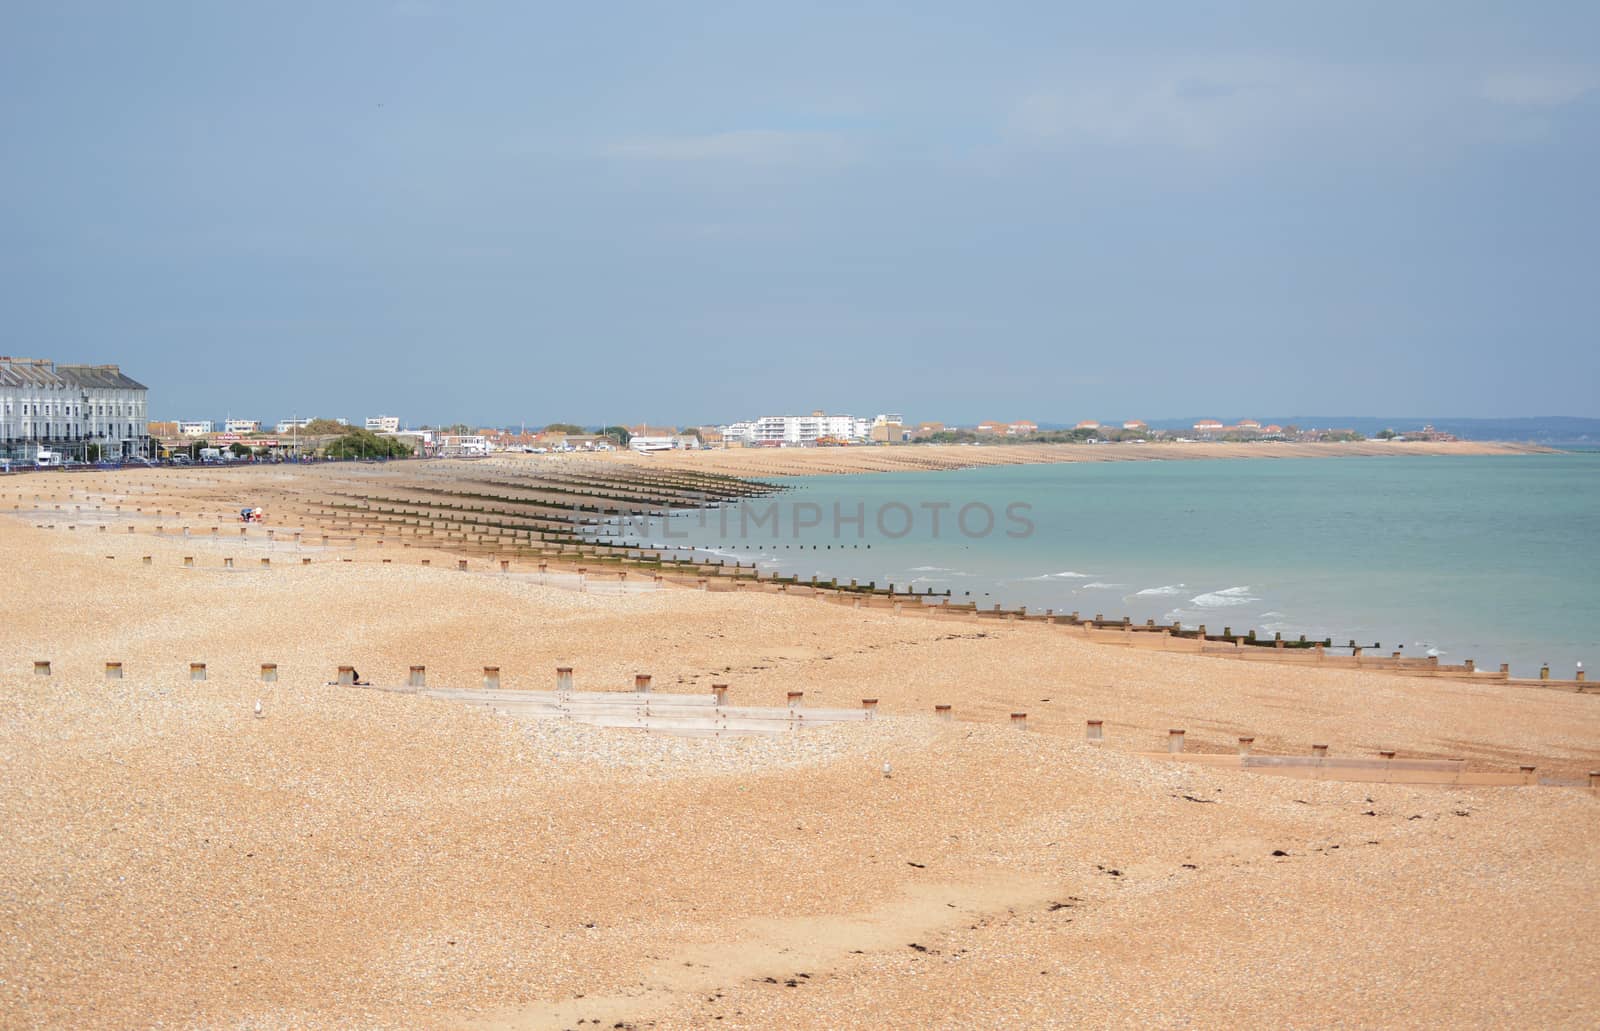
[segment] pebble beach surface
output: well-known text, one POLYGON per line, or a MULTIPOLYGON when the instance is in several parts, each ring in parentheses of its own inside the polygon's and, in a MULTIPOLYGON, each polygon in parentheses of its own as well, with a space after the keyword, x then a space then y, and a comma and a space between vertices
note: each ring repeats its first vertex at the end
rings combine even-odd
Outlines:
POLYGON ((242 543, 237 568, 223 569, 224 544, 185 570, 193 543, 49 529, 0 513, 0 953, 0 1026, 23 1028, 1027 1027, 1097 1025, 1593 1026, 1600 931, 1600 799, 1583 787, 1449 788, 1293 780, 1142 758, 1184 727, 1190 750, 1223 752, 1253 734, 1256 752, 1301 755, 1324 742, 1334 754, 1464 758, 1474 770, 1526 764, 1575 783, 1600 764, 1600 698, 1572 693, 1283 666, 1095 644, 1036 626, 915 619, 764 594, 683 590, 590 594, 492 573, 317 557, 260 570, 242 543), (343 663, 377 684, 402 684, 410 664, 426 664, 430 684, 477 687, 483 665, 499 665, 504 691, 551 688, 554 666, 574 666, 580 690, 628 690, 636 673, 652 673, 656 691, 702 693, 725 681, 739 704, 775 706, 802 690, 807 706, 849 708, 878 697, 880 718, 774 738, 680 739, 559 722, 524 723, 438 699, 328 685, 343 663), (1082 741, 1088 718, 1105 720, 1105 745, 1082 741), (278 682, 260 683, 260 663, 277 662, 278 682), (954 723, 932 718, 938 703, 954 705, 954 723))

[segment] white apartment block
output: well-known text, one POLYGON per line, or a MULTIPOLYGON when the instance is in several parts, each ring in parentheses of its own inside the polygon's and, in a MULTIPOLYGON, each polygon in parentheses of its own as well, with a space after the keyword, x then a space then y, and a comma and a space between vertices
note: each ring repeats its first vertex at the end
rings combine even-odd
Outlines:
POLYGON ((261 429, 261 422, 257 420, 235 419, 230 418, 225 420, 224 427, 224 432, 231 433, 258 433, 261 429))
POLYGON ((70 455, 73 445, 95 444, 108 454, 132 455, 144 451, 147 444, 147 388, 124 374, 116 365, 69 365, 42 359, 0 357, 0 450, 6 453, 36 451, 40 446, 65 445, 70 455))
POLYGON ((179 434, 183 436, 194 437, 206 436, 213 432, 213 423, 209 420, 198 420, 194 421, 181 421, 177 422, 179 434))
POLYGON ((380 433, 396 433, 400 428, 400 421, 398 417, 381 415, 376 417, 368 417, 365 421, 365 428, 369 431, 380 433))
POLYGON ((725 440, 738 440, 749 444, 771 446, 809 446, 824 438, 840 440, 864 440, 868 438, 873 424, 872 420, 844 415, 826 415, 819 412, 804 416, 768 416, 749 422, 734 423, 720 428, 725 440))
POLYGON ((278 434, 287 434, 299 429, 304 429, 311 421, 310 417, 301 419, 293 419, 281 420, 275 424, 274 432, 278 434))

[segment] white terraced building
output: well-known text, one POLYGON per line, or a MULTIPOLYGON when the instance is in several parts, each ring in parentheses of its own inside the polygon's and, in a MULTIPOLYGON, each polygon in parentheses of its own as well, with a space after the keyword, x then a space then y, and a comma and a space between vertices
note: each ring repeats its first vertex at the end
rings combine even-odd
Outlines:
POLYGON ((69 457, 85 458, 91 445, 109 458, 147 454, 150 445, 147 430, 147 387, 122 373, 117 365, 87 365, 59 364, 50 360, 0 356, 0 456, 31 461, 41 449, 60 452, 69 457))
POLYGON ((846 415, 831 415, 815 412, 807 416, 775 416, 763 417, 752 422, 736 423, 720 428, 725 438, 760 446, 811 446, 823 437, 839 440, 866 440, 870 435, 872 421, 846 415))

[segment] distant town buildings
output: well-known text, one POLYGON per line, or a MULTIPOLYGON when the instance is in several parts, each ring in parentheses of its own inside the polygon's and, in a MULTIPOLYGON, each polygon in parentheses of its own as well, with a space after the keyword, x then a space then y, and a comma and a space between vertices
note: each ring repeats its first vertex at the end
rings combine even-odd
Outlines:
POLYGON ((214 432, 214 423, 209 420, 179 420, 177 424, 179 436, 199 437, 208 435, 214 432))
POLYGON ((365 428, 370 431, 378 433, 397 433, 400 428, 400 421, 399 417, 384 415, 369 417, 365 419, 365 428))
POLYGON ((278 421, 275 425, 274 432, 281 434, 288 434, 300 429, 304 429, 312 420, 309 418, 301 419, 290 419, 278 421))
POLYGON ((117 365, 88 365, 62 364, 46 359, 0 357, 0 451, 10 457, 35 458, 41 450, 53 453, 56 448, 84 458, 92 445, 106 455, 127 456, 143 454, 148 446, 147 415, 147 387, 122 373, 117 365))
POLYGON ((227 418, 224 424, 224 432, 238 434, 259 433, 261 429, 261 422, 257 420, 227 418))

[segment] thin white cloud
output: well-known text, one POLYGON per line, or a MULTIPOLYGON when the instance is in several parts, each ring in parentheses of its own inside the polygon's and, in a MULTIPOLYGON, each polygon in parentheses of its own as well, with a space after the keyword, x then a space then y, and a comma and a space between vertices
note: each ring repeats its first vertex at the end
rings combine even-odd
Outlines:
POLYGON ((632 138, 612 143, 603 150, 607 156, 644 161, 729 164, 763 166, 786 166, 837 167, 852 163, 861 156, 855 141, 837 133, 757 129, 704 134, 632 138))
POLYGON ((1484 98, 1498 104, 1529 107, 1553 107, 1572 103, 1595 89, 1600 79, 1592 69, 1562 66, 1504 72, 1490 76, 1483 83, 1481 94, 1484 98))
POLYGON ((1302 153, 1308 148, 1365 148, 1382 152, 1520 139, 1531 131, 1526 123, 1534 110, 1571 103, 1597 87, 1596 73, 1584 68, 1537 68, 1488 76, 1444 67, 1347 65, 1244 56, 1170 61, 1131 59, 1074 65, 1050 82, 1014 101, 1003 122, 1013 146, 1049 150, 1119 147, 1145 147, 1233 157, 1258 156, 1264 152, 1302 153))
POLYGON ((1006 125, 1013 138, 1060 146, 1086 145, 1163 146, 1192 150, 1219 150, 1330 121, 1346 120, 1377 100, 1360 75, 1343 69, 1256 58, 1223 58, 1163 63, 1124 61, 1075 69, 1069 81, 1043 88, 1022 98, 1011 111, 1006 125))

